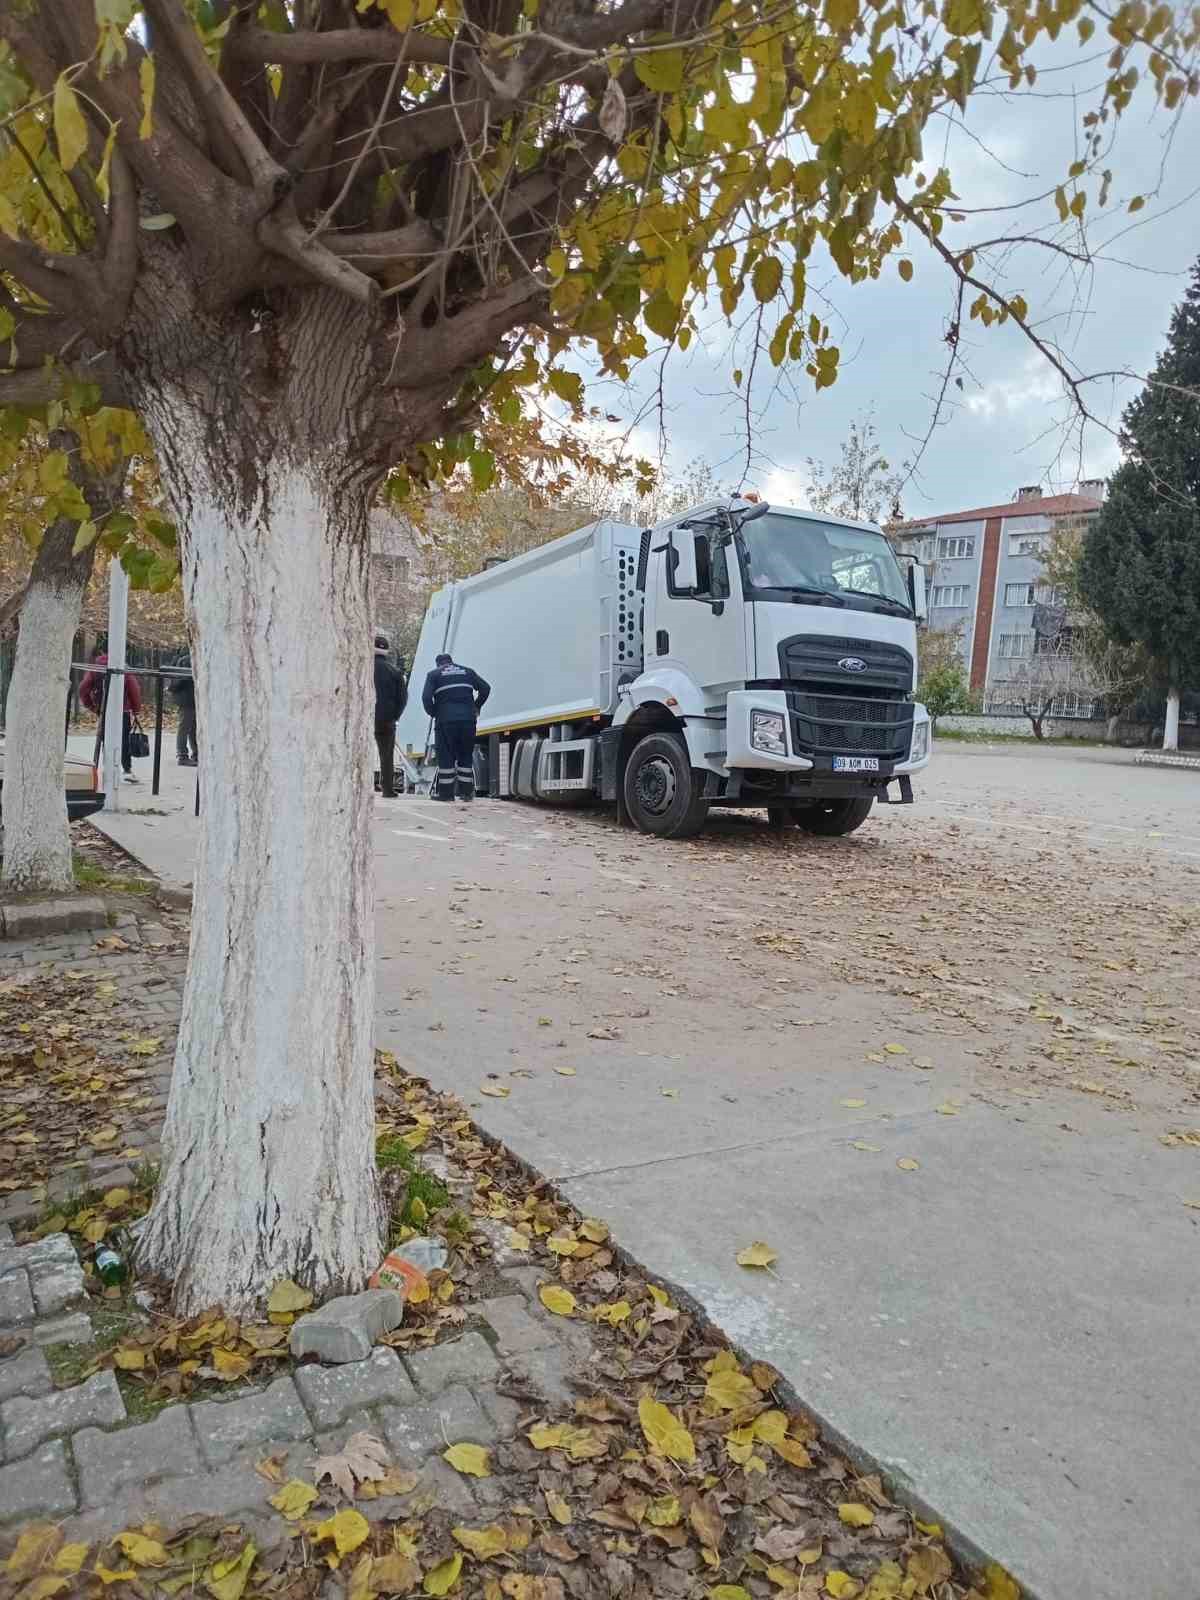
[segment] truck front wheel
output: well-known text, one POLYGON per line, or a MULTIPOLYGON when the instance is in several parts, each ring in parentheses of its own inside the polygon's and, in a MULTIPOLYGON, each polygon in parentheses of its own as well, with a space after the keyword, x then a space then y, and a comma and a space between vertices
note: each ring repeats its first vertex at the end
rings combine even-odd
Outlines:
POLYGON ((826 836, 838 836, 848 834, 859 828, 869 816, 873 802, 871 798, 832 800, 796 808, 794 815, 796 823, 803 829, 814 834, 826 836))
POLYGON ((679 838, 695 836, 703 828, 708 812, 708 802, 702 797, 696 775, 690 765, 686 748, 680 738, 670 733, 652 733, 638 740, 626 765, 623 780, 624 801, 629 814, 639 831, 664 837, 679 838))

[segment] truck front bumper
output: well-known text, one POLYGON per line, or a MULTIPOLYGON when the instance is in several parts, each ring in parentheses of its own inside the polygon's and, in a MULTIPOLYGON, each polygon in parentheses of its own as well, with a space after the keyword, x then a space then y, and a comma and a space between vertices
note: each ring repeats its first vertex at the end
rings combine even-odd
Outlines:
MULTIPOLYGON (((732 692, 727 696, 726 745, 724 764, 731 770, 740 769, 834 777, 834 750, 804 748, 798 741, 797 730, 808 726, 811 719, 797 711, 785 690, 749 690, 732 692)), ((880 779, 910 775, 927 767, 931 748, 930 720, 923 705, 904 706, 912 712, 912 730, 905 757, 900 760, 878 757, 878 771, 863 776, 880 779)), ((849 748, 837 753, 853 757, 857 752, 849 748)))

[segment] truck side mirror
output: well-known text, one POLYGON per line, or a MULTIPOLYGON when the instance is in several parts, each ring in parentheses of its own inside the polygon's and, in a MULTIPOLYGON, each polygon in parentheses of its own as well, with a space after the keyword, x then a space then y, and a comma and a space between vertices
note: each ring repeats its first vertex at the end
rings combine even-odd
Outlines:
POLYGON ((669 545, 672 557, 672 566, 670 588, 676 594, 693 594, 697 587, 696 545, 693 534, 689 530, 677 529, 670 534, 669 545))
POLYGON ((910 564, 908 572, 908 584, 911 608, 917 621, 921 622, 926 621, 928 613, 925 571, 919 560, 910 564))

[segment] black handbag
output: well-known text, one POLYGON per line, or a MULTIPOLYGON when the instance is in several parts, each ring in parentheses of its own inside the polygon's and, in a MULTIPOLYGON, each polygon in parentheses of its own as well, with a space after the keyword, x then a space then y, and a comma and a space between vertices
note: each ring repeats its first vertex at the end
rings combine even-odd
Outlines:
POLYGON ((135 716, 132 721, 129 737, 129 754, 131 759, 140 759, 147 758, 150 754, 150 743, 148 735, 144 732, 135 716))

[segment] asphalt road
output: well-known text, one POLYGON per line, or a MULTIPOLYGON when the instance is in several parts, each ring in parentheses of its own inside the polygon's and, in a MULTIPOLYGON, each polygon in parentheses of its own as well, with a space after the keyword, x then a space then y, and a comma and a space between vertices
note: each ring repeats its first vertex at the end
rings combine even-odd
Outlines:
POLYGON ((1194 1396, 1200 1241, 1200 1150, 1179 1137, 1200 1125, 1200 1075, 1194 1053, 1200 874, 1200 773, 1134 768, 1126 754, 942 745, 915 807, 883 810, 846 841, 772 836, 755 820, 733 816, 690 844, 664 844, 618 830, 606 816, 483 802, 456 810, 416 801, 377 802, 381 1040, 440 1087, 460 1092, 481 1122, 552 1178, 650 1267, 700 1300, 733 1340, 776 1364, 828 1424, 874 1457, 1045 1600, 1162 1600, 1194 1591, 1198 1489, 1194 1396), (779 1253, 771 1274, 738 1268, 736 1251, 761 1238, 779 1253), (478 1093, 495 1075, 511 1092, 499 1101, 478 1093))

